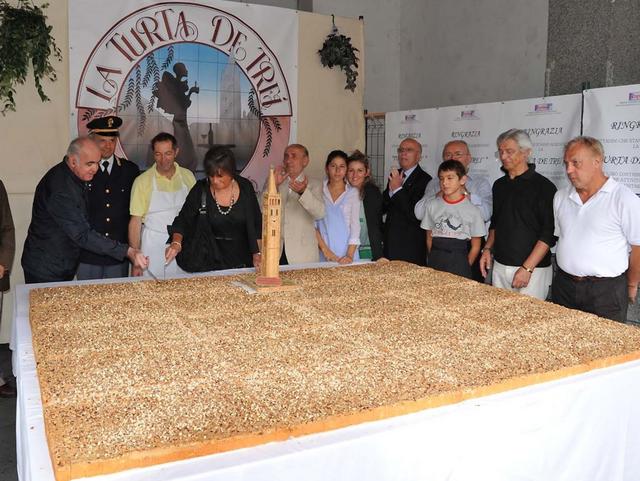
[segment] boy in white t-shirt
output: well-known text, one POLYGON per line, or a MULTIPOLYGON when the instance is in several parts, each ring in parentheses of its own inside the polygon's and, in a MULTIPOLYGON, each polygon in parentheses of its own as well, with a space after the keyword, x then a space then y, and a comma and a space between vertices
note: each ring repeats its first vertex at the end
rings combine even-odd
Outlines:
POLYGON ((471 278, 472 276, 471 266, 480 252, 481 239, 486 233, 486 228, 480 210, 468 200, 465 184, 467 179, 465 168, 461 162, 454 160, 448 160, 441 163, 438 170, 441 194, 432 199, 427 203, 425 216, 422 221, 421 228, 426 230, 426 239, 428 254, 427 266, 436 269, 471 278))

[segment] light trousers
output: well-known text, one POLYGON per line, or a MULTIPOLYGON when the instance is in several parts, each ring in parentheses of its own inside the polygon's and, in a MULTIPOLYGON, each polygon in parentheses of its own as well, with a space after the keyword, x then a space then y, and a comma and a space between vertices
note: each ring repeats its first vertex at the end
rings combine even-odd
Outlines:
POLYGON ((537 298, 541 300, 546 300, 551 285, 553 273, 552 266, 539 268, 535 268, 532 274, 529 282, 526 287, 518 289, 512 287, 513 277, 520 266, 507 266, 494 261, 493 265, 492 280, 492 286, 501 288, 527 295, 537 298))

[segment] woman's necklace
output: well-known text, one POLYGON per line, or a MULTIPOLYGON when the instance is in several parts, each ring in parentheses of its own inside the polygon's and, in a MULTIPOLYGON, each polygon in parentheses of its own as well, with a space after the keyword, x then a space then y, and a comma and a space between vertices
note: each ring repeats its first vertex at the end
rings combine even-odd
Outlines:
POLYGON ((215 189, 213 189, 213 196, 217 209, 218 210, 220 214, 225 216, 229 214, 233 207, 235 202, 235 199, 233 191, 234 191, 233 186, 234 184, 232 180, 231 187, 231 194, 230 203, 228 207, 224 211, 223 209, 218 202, 216 195, 215 189))

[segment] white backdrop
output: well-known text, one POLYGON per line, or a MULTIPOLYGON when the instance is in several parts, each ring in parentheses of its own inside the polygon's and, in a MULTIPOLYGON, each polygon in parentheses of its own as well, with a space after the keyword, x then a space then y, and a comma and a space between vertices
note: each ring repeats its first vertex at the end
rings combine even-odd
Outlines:
POLYGON ((423 160, 421 164, 426 171, 435 178, 440 161, 442 148, 450 140, 459 139, 468 142, 473 158, 470 173, 487 177, 491 183, 502 175, 495 142, 498 135, 509 128, 519 128, 528 131, 534 144, 534 150, 531 160, 536 163, 536 169, 560 187, 566 183, 562 162, 563 144, 580 133, 581 94, 561 96, 440 108, 387 113, 385 120, 385 176, 393 166, 397 166, 397 146, 404 137, 415 137, 423 143, 423 160))
POLYGON ((597 138, 602 142, 605 150, 605 171, 617 180, 623 183, 633 190, 636 194, 640 194, 640 84, 588 90, 584 91, 584 117, 583 130, 584 134, 597 138))
POLYGON ((442 151, 445 144, 452 140, 463 140, 467 142, 470 148, 472 159, 470 166, 470 171, 472 175, 487 177, 491 182, 500 175, 499 164, 495 160, 495 140, 501 121, 502 103, 495 103, 487 103, 470 106, 462 106, 441 108, 437 110, 439 127, 437 135, 438 143, 438 149, 436 161, 430 174, 435 180, 437 176, 437 169, 442 159, 442 151))
POLYGON ((527 131, 534 145, 531 161, 535 162, 537 171, 548 178, 559 188, 567 185, 568 181, 564 171, 563 162, 563 152, 564 144, 572 138, 580 135, 581 97, 580 93, 546 98, 509 101, 503 103, 500 133, 514 127, 527 131))
POLYGON ((391 168, 398 168, 397 148, 402 140, 408 137, 414 138, 422 143, 422 157, 421 166, 427 172, 432 173, 439 163, 440 154, 437 152, 438 146, 435 133, 438 129, 438 122, 437 109, 420 109, 422 110, 390 112, 385 114, 385 151, 384 178, 387 179, 391 168))

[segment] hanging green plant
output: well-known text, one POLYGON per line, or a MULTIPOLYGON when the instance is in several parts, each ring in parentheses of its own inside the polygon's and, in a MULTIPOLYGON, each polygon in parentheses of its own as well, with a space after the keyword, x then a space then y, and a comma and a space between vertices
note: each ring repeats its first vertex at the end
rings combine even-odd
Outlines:
POLYGON ((359 50, 351 45, 351 38, 338 33, 338 29, 335 25, 335 20, 333 14, 332 19, 333 24, 332 31, 325 40, 322 47, 318 52, 323 66, 330 68, 337 66, 344 72, 347 78, 345 89, 349 89, 353 92, 356 87, 356 78, 358 74, 357 70, 358 66, 356 52, 359 50))
POLYGON ((36 88, 42 102, 50 100, 45 93, 41 82, 43 78, 52 81, 56 80, 55 70, 49 61, 51 55, 58 60, 62 58, 61 54, 51 34, 52 27, 47 25, 44 11, 49 5, 36 6, 29 0, 19 0, 17 6, 12 6, 5 0, 0 0, 0 111, 4 116, 7 111, 15 111, 16 106, 14 97, 16 85, 25 83, 30 64, 33 68, 36 88))

